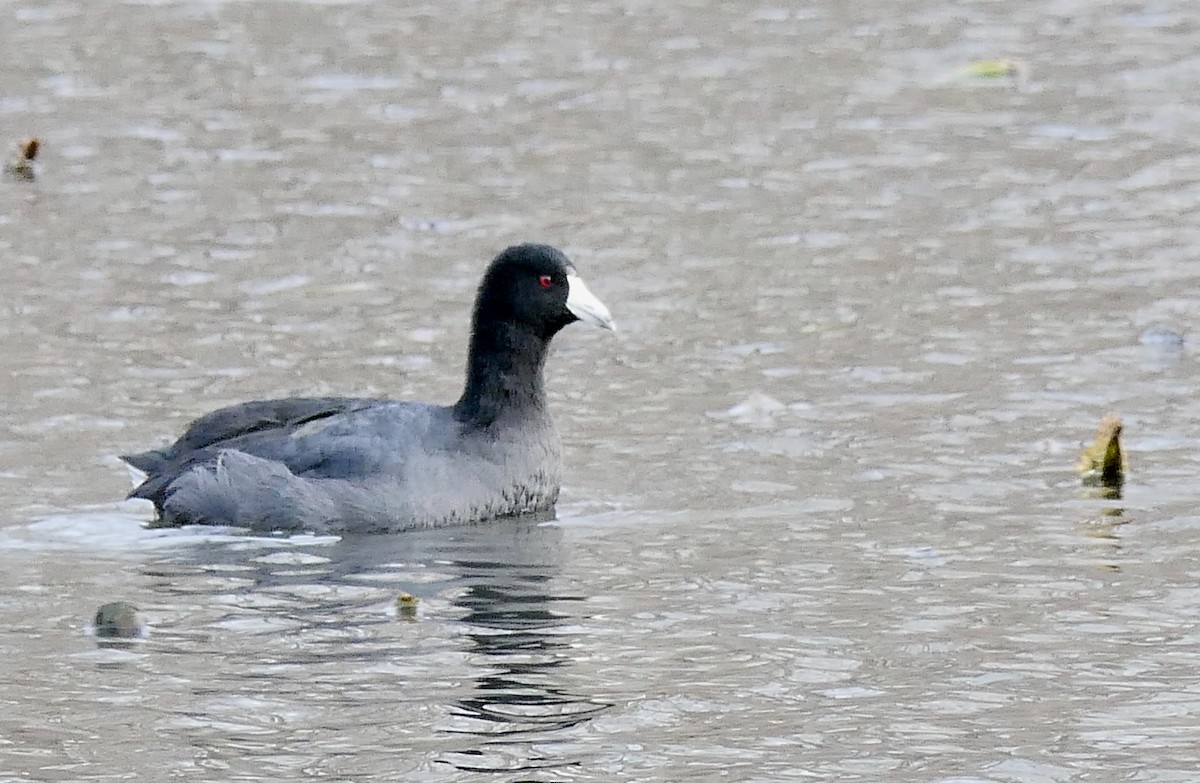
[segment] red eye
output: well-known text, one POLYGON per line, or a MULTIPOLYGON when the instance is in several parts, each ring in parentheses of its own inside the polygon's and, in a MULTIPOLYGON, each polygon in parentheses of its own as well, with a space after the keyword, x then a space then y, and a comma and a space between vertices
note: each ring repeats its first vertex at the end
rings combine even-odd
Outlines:
POLYGON ((541 288, 546 289, 552 288, 553 281, 551 275, 543 275, 539 277, 538 282, 541 288))

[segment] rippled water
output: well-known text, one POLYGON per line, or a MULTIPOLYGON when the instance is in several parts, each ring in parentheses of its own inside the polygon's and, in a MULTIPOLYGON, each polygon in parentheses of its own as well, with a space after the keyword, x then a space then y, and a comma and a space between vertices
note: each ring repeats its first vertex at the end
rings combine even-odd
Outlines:
POLYGON ((599 780, 1192 781, 1200 758, 1197 384, 1191 335, 1200 316, 1200 108, 1200 9, 1187 2, 676 4, 635 3, 127 2, 0 3, 0 139, 41 138, 36 182, 0 181, 0 505, 1 780, 210 779, 599 780), (164 442, 193 417, 221 404, 282 394, 364 394, 450 401, 459 389, 468 305, 482 264, 504 245, 528 239, 562 244, 623 327, 618 336, 570 328, 557 340, 548 375, 568 460, 559 520, 364 539, 258 539, 217 531, 145 531, 146 509, 116 502, 129 485, 114 455, 164 442), (1123 500, 1083 492, 1071 466, 1100 416, 1123 415, 1133 467, 1123 500), (120 599, 141 607, 150 636, 125 646, 100 645, 85 629, 99 605, 120 599), (960 68, 991 57, 1019 62, 1014 78, 969 78, 960 68))

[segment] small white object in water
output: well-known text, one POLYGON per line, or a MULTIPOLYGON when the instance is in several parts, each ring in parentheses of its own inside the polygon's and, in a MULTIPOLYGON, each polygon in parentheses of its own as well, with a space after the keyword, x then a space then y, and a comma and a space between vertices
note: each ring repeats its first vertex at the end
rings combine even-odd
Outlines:
POLYGON ((728 416, 743 423, 762 425, 769 424, 777 414, 787 408, 783 403, 761 392, 754 392, 741 402, 733 406, 726 412, 728 416))

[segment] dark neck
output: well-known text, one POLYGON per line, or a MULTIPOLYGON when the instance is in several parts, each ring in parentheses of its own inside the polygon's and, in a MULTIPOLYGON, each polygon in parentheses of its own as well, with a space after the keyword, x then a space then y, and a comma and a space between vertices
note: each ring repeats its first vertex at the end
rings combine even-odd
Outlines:
POLYGON ((460 421, 481 427, 506 418, 544 414, 546 407, 543 377, 543 369, 550 339, 532 333, 509 322, 484 322, 474 324, 467 365, 466 380, 463 395, 454 407, 454 417, 460 421))

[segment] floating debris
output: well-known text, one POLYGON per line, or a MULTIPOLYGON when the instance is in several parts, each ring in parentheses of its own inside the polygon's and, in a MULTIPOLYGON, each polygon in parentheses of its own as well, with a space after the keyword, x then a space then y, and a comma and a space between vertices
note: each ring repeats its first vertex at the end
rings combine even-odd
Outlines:
POLYGON ((1076 469, 1086 486, 1099 486, 1119 491, 1124 483, 1127 467, 1126 458, 1120 442, 1123 424, 1120 418, 1114 414, 1108 414, 1100 422, 1094 442, 1082 451, 1076 465, 1076 469))
POLYGON ((97 639, 118 640, 134 640, 144 638, 148 632, 148 627, 135 606, 126 602, 119 601, 107 603, 99 607, 93 619, 92 630, 97 639))
POLYGON ((1004 59, 976 60, 959 70, 960 75, 978 78, 1001 78, 1015 76, 1018 72, 1018 64, 1015 60, 1004 59))
POLYGON ((986 59, 971 62, 957 69, 952 75, 952 81, 969 84, 974 83, 1014 83, 1021 87, 1028 82, 1030 74, 1029 66, 1022 61, 1013 59, 986 59))
POLYGON ((36 177, 34 162, 40 148, 40 143, 37 138, 31 137, 21 142, 18 148, 17 154, 5 167, 5 172, 9 175, 25 181, 33 181, 36 177))
POLYGON ((415 620, 417 616, 417 611, 419 602, 418 598, 406 592, 399 594, 396 600, 396 608, 399 617, 406 620, 415 620))

